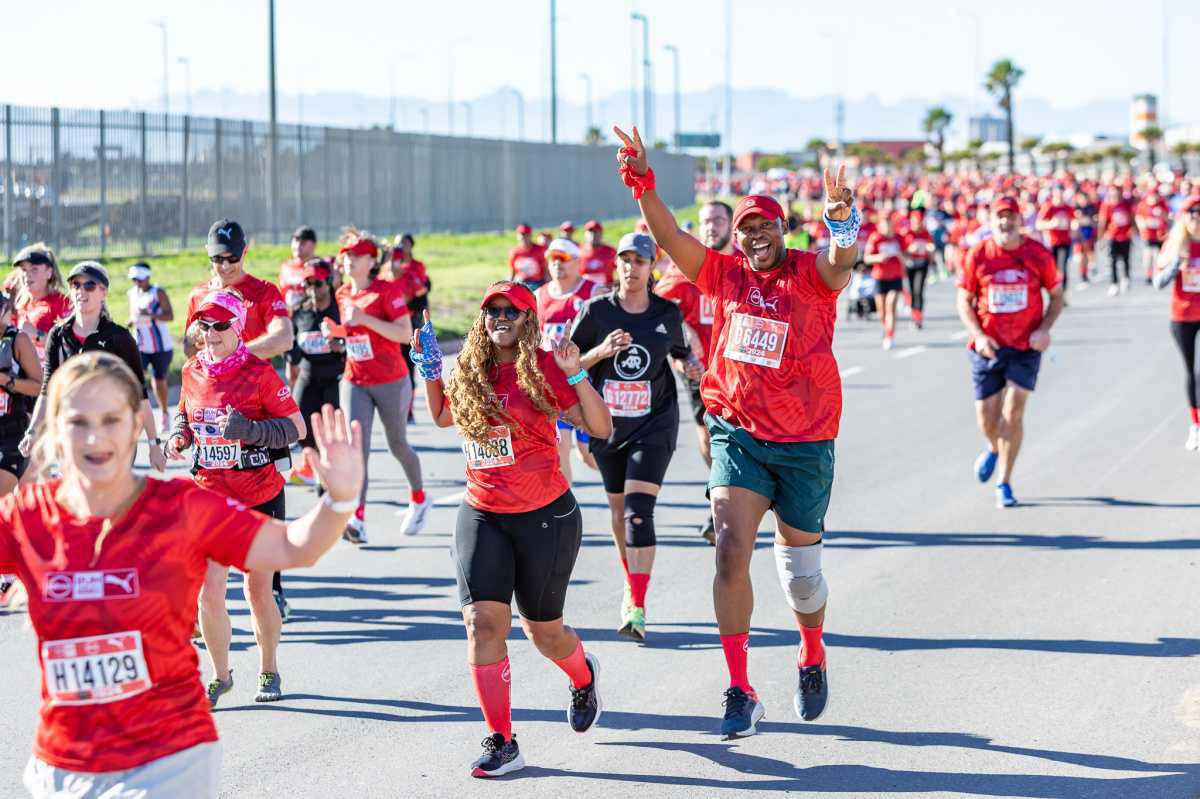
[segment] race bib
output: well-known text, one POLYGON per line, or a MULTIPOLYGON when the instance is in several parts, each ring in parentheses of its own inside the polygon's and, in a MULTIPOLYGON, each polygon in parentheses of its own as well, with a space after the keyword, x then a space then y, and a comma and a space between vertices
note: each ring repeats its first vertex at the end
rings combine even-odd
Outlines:
POLYGON ((300 349, 305 353, 310 355, 329 354, 331 350, 329 341, 320 330, 299 333, 297 339, 300 349))
POLYGON ((350 360, 356 362, 362 362, 372 360, 374 356, 370 338, 367 334, 350 335, 346 340, 346 353, 350 360))
POLYGON ((1157 217, 1151 216, 1146 219, 1145 223, 1145 227, 1153 229, 1158 229, 1162 224, 1162 220, 1157 217))
POLYGON ((548 351, 552 349, 557 341, 566 336, 569 322, 562 322, 560 323, 544 323, 542 327, 542 338, 541 340, 542 348, 548 351))
POLYGON ((1200 268, 1185 267, 1180 271, 1181 279, 1181 287, 1184 292, 1191 293, 1200 293, 1200 268))
POLYGON ((1070 217, 1064 214, 1060 214, 1055 216, 1055 228, 1061 230, 1065 230, 1069 228, 1070 224, 1070 217))
POLYGON ((991 313, 1013 313, 1025 310, 1028 305, 1028 287, 1024 284, 1011 285, 1007 284, 993 284, 988 287, 988 306, 991 313))
POLYGON ((196 463, 199 468, 217 470, 233 469, 241 464, 241 442, 224 438, 218 434, 218 427, 210 424, 192 424, 196 463))
POLYGON ((707 295, 701 294, 699 305, 699 323, 705 325, 712 325, 714 321, 714 311, 712 299, 707 295))
POLYGON ((153 687, 144 655, 140 631, 127 631, 105 635, 43 642, 41 650, 47 692, 51 703, 57 705, 77 705, 100 704, 127 699, 153 687))
POLYGON ((508 426, 495 426, 491 428, 487 442, 481 443, 467 440, 463 442, 462 447, 467 463, 468 468, 475 470, 483 470, 510 466, 516 463, 516 458, 508 426))
POLYGON ((537 259, 526 257, 522 257, 515 260, 514 266, 517 273, 528 279, 537 278, 541 270, 541 265, 537 259))
POLYGON ((789 323, 742 313, 733 313, 730 323, 730 332, 723 356, 735 360, 775 368, 780 366, 788 333, 789 323))
POLYGON ((603 397, 611 412, 613 417, 639 417, 647 415, 650 411, 651 405, 651 385, 649 381, 627 381, 605 380, 603 387, 603 397))
POLYGON ((879 250, 880 254, 890 258, 900 255, 901 250, 899 244, 890 240, 880 245, 879 250))
POLYGON ((1112 213, 1111 220, 1112 224, 1119 227, 1123 227, 1129 224, 1130 220, 1128 213, 1122 210, 1117 210, 1112 213))

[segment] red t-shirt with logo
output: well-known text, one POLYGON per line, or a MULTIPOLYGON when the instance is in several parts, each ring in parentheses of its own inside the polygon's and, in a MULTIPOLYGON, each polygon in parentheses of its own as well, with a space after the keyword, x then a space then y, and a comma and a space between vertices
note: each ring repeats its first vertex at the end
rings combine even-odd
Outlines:
MULTIPOLYGON (((393 382, 409 376, 408 367, 403 357, 400 342, 390 340, 365 326, 345 324, 347 332, 345 378, 357 385, 375 385, 393 382)), ((342 320, 348 319, 348 307, 353 304, 371 316, 391 322, 409 316, 407 305, 408 298, 401 284, 376 278, 362 292, 356 292, 351 282, 343 283, 335 293, 342 320)))
POLYGON ((923 228, 915 229, 910 227, 904 235, 902 240, 905 253, 909 255, 913 260, 918 262, 929 261, 932 257, 932 250, 933 240, 929 232, 923 228))
POLYGON ((569 336, 571 324, 578 314, 584 302, 600 293, 600 286, 591 280, 583 279, 571 293, 561 297, 555 297, 549 292, 554 282, 549 282, 539 287, 535 294, 537 303, 537 315, 541 330, 541 349, 549 351, 557 340, 569 336))
POLYGON ((1075 215, 1075 208, 1065 203, 1056 204, 1047 201, 1040 208, 1037 217, 1038 221, 1050 221, 1054 224, 1045 233, 1048 245, 1052 247, 1069 245, 1072 240, 1071 223, 1075 215))
POLYGON ((842 391, 837 363, 831 350, 839 291, 827 287, 816 267, 816 253, 788 250, 783 266, 764 272, 754 271, 741 251, 727 256, 710 249, 695 283, 701 292, 714 298, 714 317, 709 366, 700 384, 706 410, 742 428, 758 440, 782 442, 816 441, 837 438, 842 404, 842 391))
MULTIPOLYGON (((244 298, 247 314, 246 323, 243 333, 243 341, 250 342, 266 334, 270 322, 277 318, 288 318, 290 313, 278 286, 249 274, 246 274, 234 284, 225 288, 236 290, 244 298)), ((204 297, 211 291, 223 288, 218 278, 214 277, 194 288, 189 296, 186 319, 190 319, 194 311, 204 297)))
POLYGON ((182 369, 179 411, 185 415, 193 431, 193 456, 200 467, 193 476, 197 483, 249 506, 257 506, 274 498, 283 489, 284 479, 273 463, 250 469, 235 469, 230 465, 240 462, 235 455, 245 446, 222 438, 215 424, 218 416, 226 414, 228 408, 234 408, 250 420, 288 417, 300 411, 290 391, 268 361, 250 355, 244 364, 234 372, 217 378, 207 375, 194 357, 182 369))
POLYGON ((57 768, 92 773, 131 769, 218 737, 201 681, 197 653, 191 642, 197 616, 197 598, 210 560, 243 569, 252 542, 267 518, 242 505, 183 479, 151 480, 126 512, 115 520, 93 564, 94 548, 103 520, 75 518, 54 499, 60 481, 25 486, 0 500, 0 573, 16 573, 28 590, 29 618, 36 634, 42 675, 42 701, 33 752, 39 759, 57 768))
POLYGON ((1200 322, 1200 242, 1189 240, 1186 254, 1174 281, 1171 308, 1171 320, 1181 322, 1200 322))
POLYGON ((968 250, 957 285, 974 297, 975 309, 983 331, 1002 347, 1029 350, 1029 335, 1040 325, 1044 316, 1042 289, 1050 291, 1060 285, 1060 277, 1052 255, 1045 245, 1023 236, 1020 244, 1015 250, 1005 250, 993 239, 986 239, 968 250))
POLYGON ((883 261, 872 265, 872 277, 877 280, 898 280, 904 278, 904 267, 900 256, 903 251, 903 243, 901 237, 895 234, 885 235, 874 231, 868 238, 865 251, 865 255, 884 255, 888 257, 883 261))
POLYGON ((586 244, 581 247, 581 254, 580 258, 584 277, 606 286, 612 284, 616 267, 617 254, 616 249, 604 243, 595 248, 586 244))
MULTIPOLYGON (((489 381, 501 404, 511 418, 511 423, 499 418, 492 420, 492 438, 484 445, 463 441, 467 478, 466 503, 477 510, 508 514, 529 512, 545 506, 563 494, 570 487, 559 466, 556 419, 545 417, 518 387, 515 363, 495 366, 489 381)), ((547 398, 561 413, 579 403, 576 392, 549 352, 538 350, 537 363, 550 388, 547 398)))
POLYGON ((509 258, 510 279, 531 282, 543 282, 546 278, 546 266, 544 249, 532 243, 528 247, 521 245, 511 248, 509 258))
POLYGON ((1165 241, 1168 232, 1170 212, 1167 203, 1159 196, 1154 202, 1144 199, 1138 204, 1135 213, 1135 217, 1141 220, 1140 234, 1145 242, 1152 243, 1161 243, 1165 241))
POLYGON ((678 304, 685 322, 696 332, 700 339, 702 347, 701 361, 707 368, 714 318, 714 302, 711 297, 702 293, 698 287, 687 279, 674 263, 670 262, 664 271, 661 279, 654 284, 655 293, 678 304))
POLYGON ((1110 241, 1121 242, 1129 241, 1132 237, 1134 218, 1134 210, 1132 204, 1123 197, 1113 201, 1105 201, 1100 208, 1100 216, 1105 225, 1105 238, 1110 241))
POLYGON ((279 279, 279 289, 288 307, 293 308, 305 299, 304 278, 304 262, 296 257, 286 261, 281 265, 279 279))

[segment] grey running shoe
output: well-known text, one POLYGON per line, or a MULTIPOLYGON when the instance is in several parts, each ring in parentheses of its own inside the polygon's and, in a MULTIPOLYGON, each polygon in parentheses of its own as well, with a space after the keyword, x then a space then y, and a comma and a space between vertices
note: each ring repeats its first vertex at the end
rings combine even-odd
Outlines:
POLYGON ((231 668, 228 680, 223 681, 215 677, 207 683, 206 692, 210 705, 210 709, 215 709, 220 697, 231 690, 234 684, 231 668))
POLYGON ((483 755, 472 764, 471 776, 478 778, 487 778, 501 776, 523 768, 525 763, 515 740, 515 734, 510 740, 506 741, 501 733, 494 733, 482 741, 484 751, 483 755))
POLYGON ((282 699, 281 678, 279 674, 275 672, 261 672, 259 676, 259 688, 255 698, 255 702, 261 703, 278 701, 282 699))

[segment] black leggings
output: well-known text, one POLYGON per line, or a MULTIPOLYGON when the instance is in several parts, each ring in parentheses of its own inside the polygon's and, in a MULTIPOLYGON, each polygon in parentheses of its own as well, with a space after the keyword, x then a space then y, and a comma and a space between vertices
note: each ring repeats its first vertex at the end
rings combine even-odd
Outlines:
MULTIPOLYGON (((286 519, 285 492, 282 488, 279 493, 273 498, 253 508, 253 510, 257 511, 275 519, 283 521, 286 519)), ((273 573, 272 587, 274 591, 282 592, 281 573, 277 571, 273 573)))
POLYGON ((659 445, 645 445, 638 442, 633 442, 620 449, 610 450, 603 453, 592 451, 598 468, 601 473, 605 491, 610 494, 624 494, 626 480, 644 481, 661 486, 673 454, 673 449, 659 445))
POLYGON ((582 534, 581 512, 571 491, 567 490, 557 499, 542 508, 522 513, 500 513, 478 510, 464 502, 460 505, 451 553, 456 566, 459 598, 462 606, 481 601, 491 601, 511 604, 514 594, 521 617, 533 621, 551 621, 562 618, 566 591, 581 544, 582 534))
POLYGON ((1127 241, 1122 242, 1114 241, 1109 241, 1109 251, 1112 283, 1116 285, 1119 281, 1118 267, 1117 266, 1119 260, 1123 265, 1123 276, 1128 280, 1130 276, 1130 259, 1131 241, 1127 241))
POLYGON ((1194 408, 1200 408, 1200 395, 1197 391, 1196 352, 1196 337, 1200 329, 1200 322, 1189 322, 1171 321, 1170 326, 1171 332, 1183 358, 1187 375, 1186 380, 1186 388, 1189 407, 1194 408))
POLYGON ((1069 265, 1072 249, 1071 243, 1053 245, 1052 251, 1056 266, 1060 276, 1063 288, 1067 288, 1069 273, 1069 265))
POLYGON ((303 447, 315 447, 310 415, 320 412, 323 405, 330 404, 336 409, 340 406, 339 394, 340 378, 335 378, 322 381, 313 381, 309 375, 302 375, 297 380, 294 392, 301 414, 306 424, 306 436, 297 442, 303 447))
POLYGON ((925 288, 929 269, 929 261, 917 263, 906 268, 906 274, 908 281, 911 298, 911 309, 917 311, 923 311, 924 305, 925 288))

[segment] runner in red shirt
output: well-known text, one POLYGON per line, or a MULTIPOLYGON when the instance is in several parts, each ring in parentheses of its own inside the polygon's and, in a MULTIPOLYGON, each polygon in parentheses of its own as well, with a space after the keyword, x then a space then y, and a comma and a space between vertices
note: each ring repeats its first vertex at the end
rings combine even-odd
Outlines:
POLYGON ((597 658, 585 650, 576 632, 562 623, 565 595, 582 537, 582 517, 567 480, 558 467, 555 421, 560 415, 590 435, 606 439, 612 431, 611 415, 580 364, 580 349, 564 336, 552 352, 540 350, 535 297, 525 286, 504 280, 488 288, 479 314, 463 344, 456 370, 445 386, 441 379, 442 359, 429 317, 412 342, 432 416, 439 427, 456 426, 462 437, 468 490, 459 511, 452 549, 468 643, 467 654, 474 685, 489 732, 482 756, 472 764, 472 777, 497 777, 525 766, 511 729, 511 679, 506 641, 511 625, 514 594, 525 634, 535 647, 568 675, 571 684, 570 723, 575 732, 586 732, 601 715, 597 658))
MULTIPOLYGON (((406 296, 411 325, 415 328, 419 325, 424 311, 429 308, 429 294, 432 285, 424 263, 412 257, 416 238, 410 233, 402 233, 395 238, 390 261, 384 263, 379 276, 386 280, 393 280, 401 285, 406 296)), ((415 379, 409 344, 402 340, 401 348, 406 365, 409 370, 409 380, 415 398, 415 379)), ((407 419, 408 424, 416 423, 411 398, 407 419)))
POLYGON ((1065 201, 1061 187, 1055 184, 1047 201, 1042 204, 1037 213, 1036 229, 1042 233, 1046 244, 1051 251, 1058 271, 1062 279, 1064 292, 1068 287, 1069 265, 1072 249, 1072 225, 1076 216, 1074 207, 1065 201))
MULTIPOLYGON (((306 434, 304 421, 290 391, 269 362, 251 354, 243 339, 246 311, 241 297, 233 290, 214 290, 199 301, 187 321, 187 330, 203 346, 182 368, 179 406, 164 450, 170 459, 183 460, 189 446, 195 483, 281 521, 286 515, 283 478, 276 466, 272 450, 284 450, 306 434)), ((278 701, 282 697, 280 676, 276 658, 283 614, 274 591, 272 573, 247 572, 242 586, 251 610, 260 663, 256 702, 278 701)), ((220 696, 234 687, 229 658, 232 629, 226 604, 228 569, 224 564, 210 564, 200 596, 200 626, 214 672, 206 691, 214 708, 220 696)))
POLYGON ((605 288, 612 285, 615 271, 617 254, 614 248, 603 242, 603 226, 599 221, 592 219, 585 223, 586 242, 580 249, 583 276, 605 288))
POLYGON ((339 256, 347 279, 335 293, 342 324, 336 328, 326 320, 323 324, 329 336, 345 339, 346 369, 340 388, 341 406, 347 417, 360 423, 364 432, 364 475, 359 507, 346 532, 347 540, 357 544, 366 543, 365 520, 371 433, 374 416, 378 411, 390 452, 403 468, 410 487, 410 501, 400 525, 403 535, 415 535, 423 528, 432 500, 424 493, 420 459, 408 442, 406 422, 411 405, 412 386, 399 343, 411 338, 412 328, 405 292, 397 283, 379 279, 381 248, 373 239, 349 227, 343 237, 339 256))
POLYGON ((958 284, 957 310, 969 334, 969 353, 975 390, 977 420, 988 446, 975 462, 976 478, 985 483, 999 465, 996 490, 997 507, 1010 507, 1017 504, 1010 485, 1013 468, 1023 440, 1023 416, 1028 399, 1036 385, 1042 353, 1051 345, 1049 331, 1063 309, 1063 289, 1052 255, 1042 244, 1021 234, 1020 208, 1014 198, 1003 196, 992 202, 992 236, 969 249, 958 284), (1049 293, 1049 308, 1043 306, 1042 291, 1049 293))
MULTIPOLYGON (((580 248, 565 238, 552 241, 546 253, 550 280, 536 291, 538 321, 541 328, 541 349, 551 352, 559 340, 569 336, 572 325, 584 302, 602 292, 600 285, 581 276, 581 263, 580 248)), ((589 449, 590 438, 585 431, 574 428, 565 419, 558 419, 557 426, 559 438, 558 445, 560 468, 569 484, 572 480, 570 455, 573 436, 579 456, 590 468, 597 469, 596 462, 589 449)))
POLYGON ((199 680, 196 650, 191 643, 197 597, 210 560, 259 573, 312 565, 335 541, 351 510, 359 482, 358 431, 346 432, 344 420, 329 407, 312 421, 320 456, 311 458, 328 491, 324 502, 288 526, 189 481, 144 479, 132 473, 142 389, 130 371, 112 354, 91 351, 72 359, 56 372, 50 384, 44 454, 56 453, 61 477, 29 486, 0 500, 0 572, 15 571, 29 588, 29 615, 36 635, 42 675, 42 706, 32 756, 25 771, 24 784, 33 796, 160 796, 217 797, 221 756, 215 726, 199 680))
POLYGON ((67 292, 66 285, 52 250, 44 244, 38 243, 23 248, 13 260, 13 265, 20 270, 21 280, 14 298, 14 307, 17 318, 17 327, 33 341, 39 360, 45 364, 45 342, 50 330, 61 320, 71 315, 73 308, 67 292))
POLYGON ((292 258, 286 261, 281 265, 278 285, 289 312, 293 311, 305 300, 304 277, 305 264, 314 257, 317 244, 317 234, 311 226, 302 226, 294 232, 291 241, 292 258))
POLYGON ((509 278, 522 282, 534 289, 546 281, 546 267, 543 247, 532 242, 532 229, 527 224, 519 224, 516 229, 518 244, 510 250, 509 259, 509 278))
POLYGON ((1186 387, 1190 418, 1190 425, 1185 447, 1190 451, 1200 450, 1200 390, 1198 386, 1196 352, 1196 338, 1200 330, 1200 196, 1192 195, 1185 200, 1168 238, 1159 255, 1157 272, 1154 277, 1154 285, 1159 289, 1172 285, 1171 320, 1170 325, 1172 334, 1183 358, 1186 371, 1186 387))
POLYGON ((1099 211, 1099 237, 1108 242, 1111 276, 1111 283, 1108 293, 1110 297, 1128 291, 1130 287, 1130 255, 1134 225, 1134 204, 1126 197, 1122 188, 1114 184, 1109 187, 1099 211), (1123 273, 1119 274, 1118 263, 1123 266, 1123 273))
POLYGON ((1167 235, 1170 217, 1170 210, 1165 200, 1156 188, 1151 188, 1138 204, 1135 210, 1135 221, 1138 234, 1143 242, 1142 255, 1146 284, 1152 284, 1156 260, 1167 235))
POLYGON ((825 172, 825 220, 833 235, 830 250, 818 254, 784 249, 784 210, 770 196, 750 195, 737 204, 732 221, 739 251, 727 256, 710 249, 680 230, 671 211, 657 194, 640 137, 635 127, 632 138, 614 127, 624 145, 618 152, 619 173, 633 192, 656 240, 682 272, 715 301, 710 363, 700 383, 712 439, 713 464, 709 487, 718 536, 713 600, 731 684, 726 694, 722 732, 726 739, 753 734, 765 711, 747 678, 747 663, 753 591, 748 570, 763 515, 773 508, 777 521, 775 562, 802 636, 795 710, 807 721, 818 717, 826 705, 828 689, 822 634, 827 587, 821 572, 821 540, 833 479, 833 441, 837 434, 842 404, 840 378, 831 345, 839 295, 858 259, 857 236, 860 218, 841 166, 835 179, 825 172))
POLYGON ((905 276, 907 280, 913 326, 919 330, 923 328, 926 284, 935 249, 934 241, 925 224, 925 212, 919 208, 911 212, 906 231, 902 237, 905 267, 905 276))
POLYGON ((876 283, 875 302, 883 329, 882 349, 889 350, 893 348, 897 305, 900 294, 903 289, 904 265, 901 257, 904 249, 901 236, 894 232, 891 220, 886 213, 880 213, 876 229, 867 239, 863 261, 872 267, 872 276, 876 283))

